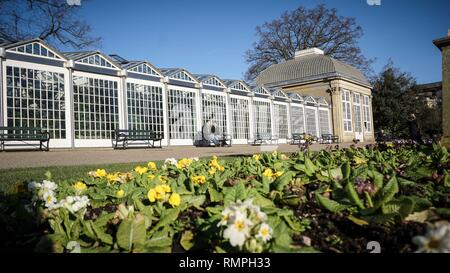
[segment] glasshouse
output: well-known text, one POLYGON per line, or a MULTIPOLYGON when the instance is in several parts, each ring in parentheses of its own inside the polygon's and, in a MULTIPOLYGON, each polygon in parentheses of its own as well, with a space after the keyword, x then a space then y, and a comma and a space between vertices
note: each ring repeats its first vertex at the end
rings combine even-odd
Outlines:
POLYGON ((191 145, 202 136, 204 125, 209 122, 214 123, 216 131, 231 138, 234 144, 247 144, 264 134, 280 143, 287 143, 291 141, 293 134, 309 134, 319 141, 325 135, 333 135, 342 142, 361 141, 373 141, 373 134, 371 100, 371 86, 358 70, 323 54, 319 49, 300 50, 292 60, 269 67, 257 78, 255 87, 241 80, 226 80, 214 75, 193 73, 181 68, 158 68, 146 61, 129 61, 117 55, 107 55, 98 51, 72 52, 61 52, 39 39, 0 45, 0 68, 2 97, 0 96, 0 126, 15 127, 38 127, 50 133, 50 148, 81 147, 110 147, 117 129, 151 130, 162 135, 162 145, 191 145))

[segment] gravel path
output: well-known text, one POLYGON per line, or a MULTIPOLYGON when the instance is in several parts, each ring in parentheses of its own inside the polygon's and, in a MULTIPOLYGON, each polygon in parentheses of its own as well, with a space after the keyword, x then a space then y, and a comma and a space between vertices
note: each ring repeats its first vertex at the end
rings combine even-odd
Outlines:
MULTIPOLYGON (((281 152, 294 152, 298 150, 298 145, 281 144, 277 146, 265 146, 233 145, 232 147, 208 148, 199 148, 191 146, 177 146, 165 147, 161 149, 140 149, 114 150, 110 148, 106 148, 102 149, 98 148, 82 149, 53 149, 48 152, 34 151, 14 151, 0 152, 0 169, 30 168, 35 167, 62 166, 104 164, 153 161, 165 160, 166 158, 201 157, 209 157, 213 155, 221 156, 238 155, 245 155, 259 153, 267 150, 272 151, 276 149, 281 152)), ((324 149, 330 145, 313 144, 310 149, 316 150, 324 149)), ((340 147, 347 147, 352 144, 340 144, 340 147)))

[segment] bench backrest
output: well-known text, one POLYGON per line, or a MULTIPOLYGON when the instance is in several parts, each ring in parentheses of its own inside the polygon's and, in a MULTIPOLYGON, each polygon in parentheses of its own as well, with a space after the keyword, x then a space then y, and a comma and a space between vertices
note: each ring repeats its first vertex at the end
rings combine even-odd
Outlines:
POLYGON ((297 140, 299 140, 304 139, 305 135, 305 133, 296 133, 292 134, 292 139, 297 140))
POLYGON ((272 138, 271 134, 267 133, 259 133, 256 135, 256 139, 266 140, 270 140, 272 138))
POLYGON ((4 139, 9 139, 7 138, 16 139, 40 139, 42 138, 47 134, 42 131, 42 128, 38 127, 7 127, 4 126, 0 127, 0 136, 4 139))
POLYGON ((123 129, 117 129, 119 130, 115 130, 116 134, 116 136, 124 136, 126 135, 128 139, 133 139, 150 138, 161 137, 161 135, 152 130, 141 130, 123 129))

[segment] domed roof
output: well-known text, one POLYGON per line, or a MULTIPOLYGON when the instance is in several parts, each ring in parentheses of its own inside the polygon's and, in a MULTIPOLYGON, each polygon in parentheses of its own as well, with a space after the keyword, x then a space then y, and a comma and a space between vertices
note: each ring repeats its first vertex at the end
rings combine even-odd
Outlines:
POLYGON ((362 73, 357 69, 331 57, 321 54, 307 54, 309 55, 300 56, 282 63, 272 65, 260 73, 256 80, 256 85, 279 86, 293 84, 330 77, 341 77, 345 79, 351 80, 362 85, 370 87, 370 84, 362 73))

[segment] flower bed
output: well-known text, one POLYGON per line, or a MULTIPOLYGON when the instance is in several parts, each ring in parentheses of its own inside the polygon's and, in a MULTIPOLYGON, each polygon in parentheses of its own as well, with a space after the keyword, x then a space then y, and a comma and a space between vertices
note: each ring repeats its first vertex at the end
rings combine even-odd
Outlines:
POLYGON ((101 169, 90 172, 88 179, 52 183, 50 173, 45 181, 28 183, 28 191, 15 203, 0 202, 2 218, 12 229, 15 220, 19 224, 21 218, 38 219, 39 242, 34 242, 35 251, 74 252, 184 252, 188 251, 231 252, 368 252, 367 246, 370 241, 375 241, 387 252, 450 252, 449 198, 450 189, 449 154, 447 150, 439 146, 421 148, 405 145, 392 146, 323 150, 315 153, 304 151, 290 155, 278 153, 265 153, 223 162, 215 156, 208 161, 195 158, 169 159, 159 168, 153 161, 144 166, 138 166, 128 173, 111 173, 101 169))

